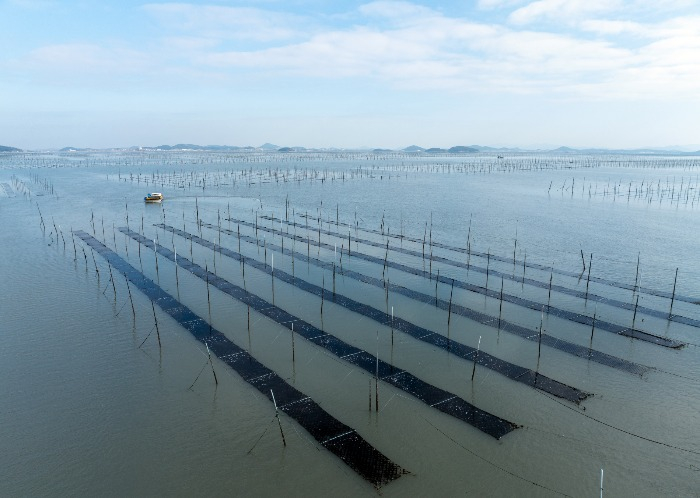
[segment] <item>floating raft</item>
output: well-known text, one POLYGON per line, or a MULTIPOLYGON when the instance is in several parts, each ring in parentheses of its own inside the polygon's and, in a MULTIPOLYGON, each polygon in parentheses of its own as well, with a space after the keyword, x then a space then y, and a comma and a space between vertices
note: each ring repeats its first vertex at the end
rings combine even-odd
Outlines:
MULTIPOLYGON (((248 305, 256 311, 290 330, 294 323, 294 332, 342 359, 373 375, 377 373, 378 378, 411 395, 432 407, 467 423, 498 440, 519 426, 518 425, 489 413, 472 405, 458 396, 425 382, 406 371, 397 368, 366 351, 359 349, 291 314, 273 304, 222 278, 183 257, 175 259, 173 251, 160 245, 155 246, 153 241, 127 228, 119 228, 120 231, 147 247, 156 250, 160 254, 202 279, 206 279, 208 283, 234 298, 248 305)), ((195 236, 194 240, 211 249, 219 248, 214 244, 195 236)), ((222 248, 221 254, 226 254, 222 248)))
MULTIPOLYGON (((539 312, 544 310, 545 305, 534 301, 494 290, 443 276, 437 276, 423 270, 418 269, 399 263, 391 262, 387 260, 356 251, 352 251, 350 256, 407 273, 427 278, 434 278, 438 281, 447 285, 453 285, 468 291, 477 293, 539 312)), ((661 346, 671 348, 682 348, 686 343, 655 335, 636 329, 619 325, 596 318, 595 325, 597 329, 661 346)), ((546 305, 547 313, 566 320, 589 326, 593 326, 593 317, 546 305)), ((330 244, 318 242, 305 237, 286 234, 273 228, 262 227, 258 226, 258 229, 292 238, 298 241, 329 249, 335 249, 330 244)), ((464 307, 459 307, 460 310, 467 310, 471 314, 482 315, 478 312, 464 307)), ((418 299, 423 302, 433 302, 437 305, 436 299, 428 296, 428 300, 418 299)), ((410 297, 400 289, 396 291, 410 297)), ((461 311, 457 313, 472 318, 461 311)), ((251 226, 250 222, 241 222, 251 226)), ((492 270, 493 275, 499 273, 492 270)), ((492 319, 486 315, 487 319, 492 319)))
POLYGON ((278 408, 295 420, 324 447, 342 460, 357 473, 377 488, 400 477, 405 471, 372 446, 353 429, 333 417, 325 411, 312 399, 289 384, 274 372, 260 363, 246 351, 237 346, 222 333, 214 328, 106 246, 84 231, 75 231, 76 235, 102 256, 148 297, 194 336, 199 341, 208 346, 211 352, 271 401, 273 392, 278 408))
MULTIPOLYGON (((369 318, 385 326, 389 326, 418 340, 466 360, 475 361, 480 365, 497 372, 513 380, 577 404, 591 396, 591 394, 557 381, 532 370, 511 363, 456 341, 397 317, 393 317, 382 311, 342 295, 323 288, 278 269, 273 274, 280 280, 319 297, 323 295, 324 299, 369 318)), ((211 243, 197 236, 163 224, 157 226, 208 247, 211 243)), ((382 288, 382 281, 352 272, 346 271, 339 273, 382 288)), ((268 274, 272 275, 271 267, 252 258, 244 258, 248 265, 268 274)), ((212 249, 219 253, 240 261, 243 255, 215 244, 212 249)), ((309 262, 327 269, 332 269, 331 265, 300 254, 295 255, 302 261, 309 262)), ((241 239, 255 244, 256 238, 241 235, 241 239)), ((273 244, 267 244, 271 249, 281 251, 280 247, 273 244)), ((285 249, 284 253, 291 256, 291 251, 285 249)))
MULTIPOLYGON (((640 375, 645 373, 650 369, 640 364, 626 360, 545 334, 538 334, 523 326, 462 306, 452 303, 452 311, 482 324, 517 336, 530 341, 537 341, 541 340, 544 345, 578 357, 586 359, 617 369, 640 375)), ((430 296, 393 284, 389 284, 389 288, 393 291, 414 299, 441 306, 446 309, 444 300, 435 300, 434 296, 430 296)), ((300 241, 315 243, 299 236, 290 235, 274 229, 259 227, 259 229, 264 230, 300 241)), ((374 284, 376 279, 358 273, 357 276, 361 281, 374 284)), ((248 226, 253 226, 251 223, 232 219, 248 226)), ((294 253, 296 257, 304 257, 299 253, 294 253)), ((364 258, 361 254, 358 258, 364 258)))
MULTIPOLYGON (((544 289, 550 289, 550 282, 544 282, 503 272, 453 260, 443 257, 433 255, 430 259, 434 262, 440 262, 448 265, 498 277, 504 280, 509 280, 544 289)), ((609 306, 632 311, 636 305, 614 299, 565 287, 560 285, 551 285, 551 290, 559 293, 576 297, 586 300, 598 302, 609 306)), ((674 314, 642 306, 636 306, 637 313, 700 328, 700 320, 674 314)), ((386 244, 356 237, 347 237, 340 233, 294 222, 282 222, 288 225, 304 229, 314 233, 321 233, 337 237, 343 240, 348 240, 379 248, 386 249, 386 244)), ((421 252, 399 247, 389 247, 393 251, 417 257, 425 258, 425 254, 421 252)), ((665 293, 658 290, 656 295, 671 299, 671 293, 665 293)), ((697 299, 686 296, 683 300, 696 304, 698 303, 697 299)), ((677 345, 666 346, 674 348, 683 347, 682 342, 677 345)), ((275 230, 259 226, 255 227, 260 230, 275 230)), ((498 261, 513 262, 499 256, 498 261)), ((550 267, 536 265, 550 272, 550 267)), ((230 221, 245 223, 242 221, 231 218, 230 221)), ((422 274, 431 275, 419 270, 415 270, 422 274)), ((493 255, 489 255, 492 259, 496 259, 493 255)), ((436 247, 436 241, 431 244, 436 247)), ((644 340, 641 336, 636 338, 644 340)), ((631 285, 628 290, 633 290, 631 285)), ((677 294, 675 300, 679 300, 677 294)), ((279 233, 284 234, 280 229, 279 233)), ((649 334, 652 337, 659 337, 649 334)), ((354 252, 349 253, 354 256, 354 252)))
MULTIPOLYGON (((516 265, 520 267, 525 263, 526 267, 570 277, 579 278, 582 274, 535 263, 529 263, 519 260, 515 260, 501 256, 480 252, 433 241, 431 246, 483 258, 489 258, 497 261, 516 265)), ((599 277, 591 276, 590 281, 608 286, 659 297, 677 300, 693 304, 700 304, 700 297, 694 297, 655 289, 627 284, 606 279, 599 277)), ((383 233, 379 230, 358 227, 347 223, 337 222, 330 220, 323 220, 307 215, 298 215, 303 218, 353 229, 365 232, 417 243, 424 243, 424 239, 393 234, 388 232, 383 233)), ((265 219, 290 223, 273 217, 260 216, 265 219)), ((309 230, 316 230, 310 226, 309 230)))

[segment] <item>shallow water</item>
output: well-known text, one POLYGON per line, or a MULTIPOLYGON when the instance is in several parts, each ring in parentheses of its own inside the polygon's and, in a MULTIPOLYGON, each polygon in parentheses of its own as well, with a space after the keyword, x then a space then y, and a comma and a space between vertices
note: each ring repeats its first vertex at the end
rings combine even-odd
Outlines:
MULTIPOLYGON (((440 309, 337 274, 336 292, 466 344, 595 395, 578 406, 550 397, 478 365, 472 382, 473 364, 394 330, 378 323, 325 300, 321 317, 321 299, 275 279, 274 304, 306 321, 488 411, 523 426, 498 441, 380 381, 378 413, 367 408, 372 376, 297 336, 293 347, 290 331, 253 311, 249 335, 246 306, 171 263, 141 246, 114 229, 128 225, 163 244, 237 285, 244 285, 242 264, 153 226, 161 222, 198 234, 196 219, 238 233, 233 217, 318 241, 318 232, 262 219, 273 216, 318 228, 315 217, 324 219, 322 241, 336 250, 284 240, 285 248, 340 266, 341 252, 347 250, 347 227, 336 227, 335 220, 352 225, 351 236, 386 244, 386 237, 363 229, 426 239, 427 258, 389 250, 388 260, 500 291, 500 278, 429 259, 429 254, 466 263, 466 254, 430 246, 431 240, 509 259, 515 254, 516 264, 470 255, 470 264, 521 277, 523 261, 575 273, 592 259, 591 276, 671 293, 677 268, 676 294, 700 298, 698 158, 663 158, 584 156, 560 157, 532 156, 435 158, 405 156, 148 153, 3 155, 0 159, 1 279, 0 383, 2 387, 0 488, 5 496, 106 495, 376 495, 376 490, 286 416, 280 417, 288 446, 283 447, 272 404, 219 360, 213 361, 219 383, 215 386, 204 347, 156 306, 162 347, 159 351, 150 301, 133 287, 134 319, 124 278, 115 275, 113 288, 107 262, 71 235, 71 228, 93 234, 227 336, 411 473, 381 488, 382 495, 589 496, 599 493, 600 468, 605 470, 605 496, 700 496, 700 328, 638 313, 634 320, 637 329, 690 344, 676 351, 595 329, 546 314, 546 304, 630 327, 632 311, 504 279, 503 292, 543 303, 544 313, 455 288, 454 303, 530 328, 536 337, 541 323, 544 333, 653 368, 641 377, 542 346, 538 362, 538 344, 455 314, 440 309), (144 205, 142 197, 151 190, 164 192, 164 204, 144 205), (653 183, 658 192, 633 193, 653 183)), ((258 245, 241 241, 240 253, 285 271, 328 290, 333 273, 272 250, 283 243, 281 235, 258 229, 258 245)), ((590 281, 589 293, 668 312, 670 299, 590 281)), ((350 255, 342 254, 342 267, 382 279, 383 267, 352 256, 352 250, 384 259, 386 249, 352 242, 350 255)), ((385 273, 391 283, 434 296, 435 281, 389 268, 385 273)), ((588 280, 526 267, 526 277, 585 292, 588 280)), ((246 264, 245 288, 273 302, 273 279, 246 264)), ((203 226, 201 237, 238 252, 238 237, 203 226)), ((700 320, 699 305, 675 300, 672 313, 700 320)), ((423 252, 423 243, 390 238, 390 245, 423 252)), ((439 283, 438 299, 450 300, 450 286, 439 283)), ((255 237, 255 229, 241 224, 241 234, 255 237)))

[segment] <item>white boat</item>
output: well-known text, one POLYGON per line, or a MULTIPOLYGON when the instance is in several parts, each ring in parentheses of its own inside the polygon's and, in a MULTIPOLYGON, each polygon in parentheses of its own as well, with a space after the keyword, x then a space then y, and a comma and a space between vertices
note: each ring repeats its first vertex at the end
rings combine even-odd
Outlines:
POLYGON ((150 193, 145 197, 144 198, 145 202, 152 202, 150 203, 156 202, 161 203, 164 198, 162 194, 163 193, 159 193, 155 192, 154 193, 150 193))

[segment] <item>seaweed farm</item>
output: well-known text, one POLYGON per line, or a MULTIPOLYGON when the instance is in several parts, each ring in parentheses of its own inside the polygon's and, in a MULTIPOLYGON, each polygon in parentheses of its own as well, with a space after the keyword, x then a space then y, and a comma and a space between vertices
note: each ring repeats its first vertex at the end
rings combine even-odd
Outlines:
POLYGON ((567 154, 437 154, 392 152, 133 151, 0 154, 1 279, 3 344, 0 371, 3 395, 0 485, 3 496, 402 496, 557 497, 612 496, 621 497, 700 496, 700 202, 700 159, 689 155, 650 156, 567 154), (163 192, 162 203, 145 203, 145 194, 163 192))

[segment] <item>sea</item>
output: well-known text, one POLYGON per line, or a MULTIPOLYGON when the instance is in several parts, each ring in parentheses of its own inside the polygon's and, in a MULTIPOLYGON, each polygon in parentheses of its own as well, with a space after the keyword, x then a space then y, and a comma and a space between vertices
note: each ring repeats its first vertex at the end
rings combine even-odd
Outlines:
POLYGON ((700 489, 700 156, 513 152, 506 153, 436 154, 377 151, 315 151, 311 152, 122 150, 2 153, 0 161, 0 495, 9 497, 96 496, 243 496, 699 497, 700 489), (143 290, 105 256, 116 255, 147 280, 286 383, 310 399, 396 466, 393 477, 379 482, 358 471, 354 445, 341 457, 314 429, 318 421, 294 418, 294 410, 242 375, 143 290), (479 412, 508 422, 512 430, 495 437, 477 423, 479 412), (335 351, 328 341, 354 348, 366 361, 335 351), (583 393, 574 401, 559 396, 551 384, 583 393), (256 301, 237 298, 221 289, 241 288, 256 301), (143 201, 152 191, 164 194, 161 204, 143 201), (457 403, 471 412, 449 411, 457 403), (311 328, 324 340, 309 338, 311 328))

